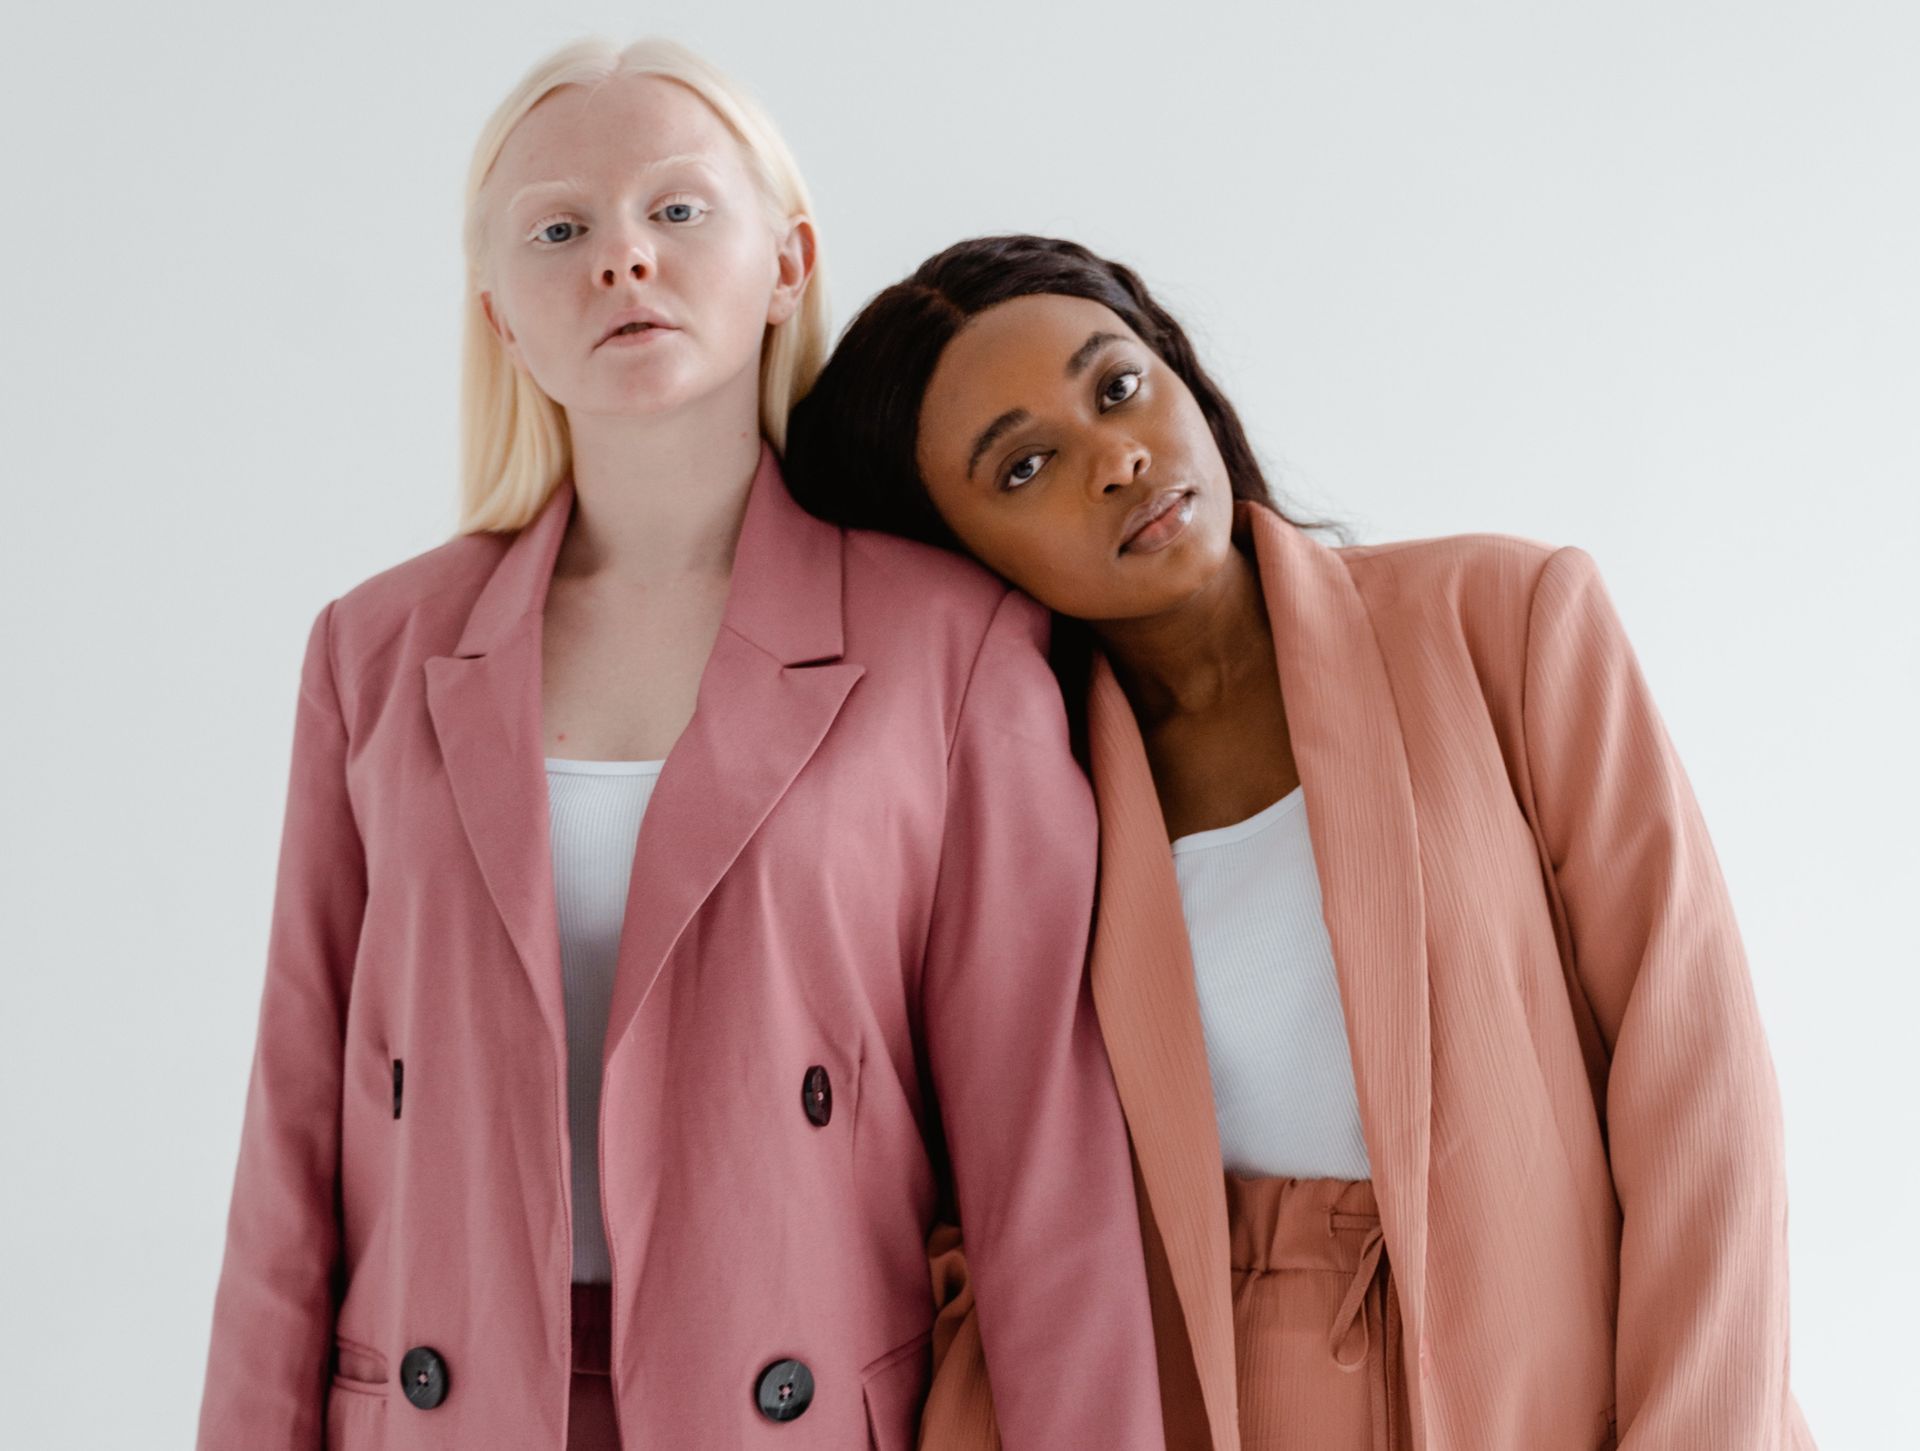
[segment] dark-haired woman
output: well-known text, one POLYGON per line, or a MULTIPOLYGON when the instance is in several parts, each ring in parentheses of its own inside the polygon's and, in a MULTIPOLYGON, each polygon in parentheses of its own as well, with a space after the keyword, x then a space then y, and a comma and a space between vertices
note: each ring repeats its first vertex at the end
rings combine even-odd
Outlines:
MULTIPOLYGON (((797 499, 824 518, 962 548, 1067 620, 1061 657, 1101 815, 1100 885, 1089 973, 1132 1135, 1169 1446, 1562 1451, 1812 1447, 1789 1384, 1785 1188, 1777 1087, 1730 901, 1696 801, 1590 556, 1490 533, 1342 548, 1322 543, 1274 506, 1232 406, 1205 374, 1183 332, 1128 269, 1058 240, 1001 236, 950 247, 867 305, 790 421, 786 475, 797 499)), ((934 1244, 936 1279, 951 1297, 935 1340, 940 1361, 920 1444, 941 1450, 996 1440, 958 1244, 934 1244)))

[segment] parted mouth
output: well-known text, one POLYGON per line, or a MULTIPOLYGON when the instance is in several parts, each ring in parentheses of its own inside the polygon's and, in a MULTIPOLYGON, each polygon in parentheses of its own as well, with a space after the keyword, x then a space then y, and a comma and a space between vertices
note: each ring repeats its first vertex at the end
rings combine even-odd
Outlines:
POLYGON ((599 340, 602 344, 615 336, 655 328, 672 330, 673 325, 652 309, 634 308, 617 313, 609 320, 607 328, 599 340))
POLYGON ((1123 523, 1117 552, 1123 552, 1140 533, 1195 493, 1196 489, 1191 486, 1177 486, 1162 490, 1146 499, 1129 513, 1123 523))

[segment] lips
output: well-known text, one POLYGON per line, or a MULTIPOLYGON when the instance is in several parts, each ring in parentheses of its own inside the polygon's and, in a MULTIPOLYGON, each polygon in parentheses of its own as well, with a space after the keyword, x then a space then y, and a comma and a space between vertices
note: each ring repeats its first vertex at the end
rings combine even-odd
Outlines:
POLYGON ((648 328, 672 330, 674 325, 652 309, 634 308, 621 311, 610 318, 597 346, 629 330, 637 331, 648 328))
POLYGON ((1194 488, 1182 486, 1164 489, 1146 499, 1129 513, 1123 523, 1117 552, 1124 552, 1142 532, 1195 493, 1194 488))

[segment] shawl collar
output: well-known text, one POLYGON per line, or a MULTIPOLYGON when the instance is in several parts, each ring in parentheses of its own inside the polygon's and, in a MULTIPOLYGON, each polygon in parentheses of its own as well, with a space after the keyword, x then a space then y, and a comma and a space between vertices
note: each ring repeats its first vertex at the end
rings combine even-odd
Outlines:
MULTIPOLYGON (((1424 1317, 1424 1267, 1430 1120, 1430 1050, 1424 920, 1413 795, 1396 706, 1370 617, 1343 559, 1266 507, 1240 502, 1235 513, 1252 534, 1295 760, 1304 788, 1310 834, 1346 1022, 1373 1181, 1410 1345, 1418 1345, 1424 1317)), ((1153 1220, 1160 1232, 1216 1447, 1238 1445, 1235 1357, 1224 1184, 1210 1078, 1178 882, 1141 732, 1108 660, 1096 654, 1089 686, 1088 746, 1101 830, 1101 876, 1090 968, 1093 991, 1153 1220)))

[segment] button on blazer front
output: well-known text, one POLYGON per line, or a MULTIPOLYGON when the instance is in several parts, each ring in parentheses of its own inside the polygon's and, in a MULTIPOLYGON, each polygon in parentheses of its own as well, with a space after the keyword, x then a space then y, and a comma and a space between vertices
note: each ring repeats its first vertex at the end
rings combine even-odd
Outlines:
POLYGON ((803 1110, 808 1120, 817 1127, 824 1127, 831 1121, 832 1105, 831 1082, 827 1071, 823 1066, 815 1065, 810 1067, 803 1082, 802 1091, 803 1110))
POLYGON ((417 1346, 407 1351, 401 1362, 401 1378, 404 1395, 414 1406, 424 1410, 430 1410, 440 1405, 447 1395, 448 1377, 445 1362, 435 1350, 425 1346, 417 1346))

